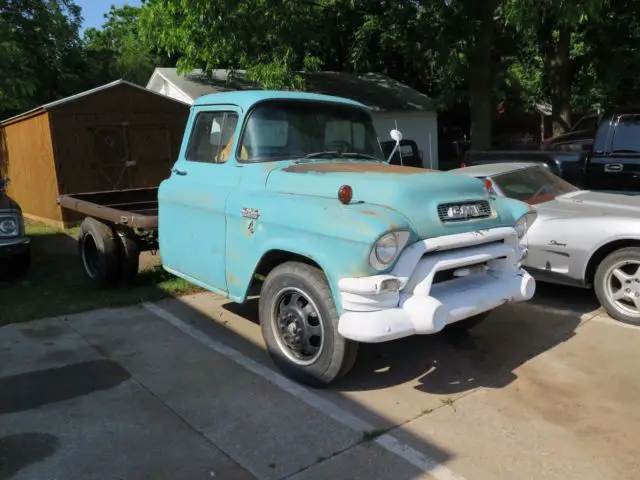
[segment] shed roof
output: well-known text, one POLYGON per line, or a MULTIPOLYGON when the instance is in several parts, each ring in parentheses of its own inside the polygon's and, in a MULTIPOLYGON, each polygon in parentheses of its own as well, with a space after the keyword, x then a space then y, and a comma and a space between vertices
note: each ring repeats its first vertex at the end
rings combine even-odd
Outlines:
MULTIPOLYGON (((316 93, 352 99, 378 111, 419 110, 431 111, 435 109, 434 101, 426 95, 402 83, 382 74, 370 73, 359 75, 343 72, 334 72, 326 71, 301 73, 307 84, 309 90, 316 93)), ((261 89, 258 84, 245 79, 246 70, 236 70, 231 74, 229 70, 223 69, 213 70, 209 76, 201 70, 194 70, 184 75, 178 74, 176 68, 157 68, 146 86, 150 88, 155 79, 159 76, 171 84, 192 100, 207 94, 236 90, 261 89)))
POLYGON ((122 85, 126 85, 140 90, 146 93, 154 94, 167 100, 174 101, 178 103, 183 103, 147 89, 131 82, 119 78, 118 80, 63 98, 40 106, 9 118, 0 121, 0 126, 18 121, 32 116, 36 114, 50 110, 62 105, 81 99, 94 94, 100 92, 122 85))

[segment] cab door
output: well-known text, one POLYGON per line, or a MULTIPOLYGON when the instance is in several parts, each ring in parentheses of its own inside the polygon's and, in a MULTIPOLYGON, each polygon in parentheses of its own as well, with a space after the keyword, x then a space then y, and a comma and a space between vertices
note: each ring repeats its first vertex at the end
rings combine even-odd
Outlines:
POLYGON ((227 290, 225 271, 226 230, 225 207, 228 196, 239 184, 241 168, 237 167, 234 156, 240 110, 236 107, 226 106, 205 106, 194 108, 190 116, 179 159, 174 165, 170 177, 162 183, 159 193, 159 237, 160 253, 164 267, 171 272, 215 292, 226 294, 227 290))
POLYGON ((620 116, 611 123, 611 132, 607 141, 607 148, 603 151, 593 151, 588 160, 588 168, 586 182, 586 188, 594 190, 621 191, 640 191, 640 115, 625 114, 620 116))

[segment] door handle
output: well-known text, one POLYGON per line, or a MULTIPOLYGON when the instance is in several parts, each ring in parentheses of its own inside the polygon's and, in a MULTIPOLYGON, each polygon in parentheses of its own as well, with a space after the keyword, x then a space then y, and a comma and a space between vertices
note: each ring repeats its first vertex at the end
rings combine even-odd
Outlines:
POLYGON ((186 170, 182 170, 177 168, 174 168, 173 171, 175 173, 178 175, 183 176, 187 175, 187 171, 186 170))
POLYGON ((623 165, 619 163, 613 163, 609 164, 605 164, 604 169, 605 172, 619 172, 623 170, 623 165))

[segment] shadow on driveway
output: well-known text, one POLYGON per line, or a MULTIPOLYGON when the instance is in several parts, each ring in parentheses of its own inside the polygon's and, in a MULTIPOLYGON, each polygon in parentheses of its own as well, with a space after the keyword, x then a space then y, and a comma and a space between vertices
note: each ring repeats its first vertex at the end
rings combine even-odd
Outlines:
POLYGON ((98 391, 111 389, 130 378, 130 374, 117 363, 110 360, 102 359, 67 365, 61 367, 28 372, 0 378, 0 415, 8 413, 14 413, 38 408, 44 405, 65 401, 98 391))
MULTIPOLYGON (((332 388, 339 391, 371 391, 392 387, 418 379, 420 384, 416 389, 430 394, 453 395, 480 387, 499 388, 506 386, 517 378, 514 370, 533 358, 572 338, 580 319, 548 314, 506 305, 490 315, 485 322, 468 332, 445 331, 432 335, 419 335, 380 344, 361 344, 354 369, 332 388)), ((253 298, 242 305, 227 302, 223 308, 254 323, 258 324, 258 300, 253 298)))
POLYGON ((37 432, 28 432, 0 437, 0 480, 9 479, 17 473, 30 465, 41 461, 54 454, 58 447, 60 442, 56 436, 49 434, 37 432))

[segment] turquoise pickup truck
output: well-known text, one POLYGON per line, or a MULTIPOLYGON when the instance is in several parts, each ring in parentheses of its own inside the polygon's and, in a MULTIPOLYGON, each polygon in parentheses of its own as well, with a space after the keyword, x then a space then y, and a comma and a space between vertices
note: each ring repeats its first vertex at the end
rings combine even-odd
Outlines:
MULTIPOLYGON (((158 247, 165 270, 236 302, 244 302, 251 288, 260 287, 259 320, 268 351, 280 369, 296 380, 318 386, 327 385, 346 374, 355 362, 359 342, 383 342, 417 334, 434 334, 446 328, 469 328, 500 304, 530 300, 535 290, 535 280, 519 267, 526 251, 518 245, 537 214, 523 202, 491 196, 483 182, 462 175, 389 164, 384 158, 368 107, 348 99, 305 93, 254 90, 203 95, 193 104, 180 153, 169 177, 152 194, 130 191, 108 192, 59 198, 61 205, 87 214, 80 233, 80 251, 87 274, 103 286, 115 284, 135 273, 138 250, 158 247), (124 212, 103 202, 124 207, 124 195, 146 205, 143 211, 124 212), (157 194, 157 218, 150 202, 157 194), (111 264, 101 256, 103 251, 110 253, 111 264), (96 208, 97 199, 99 195, 104 204, 96 208)), ((393 130, 392 136, 399 144, 402 134, 393 130)))

